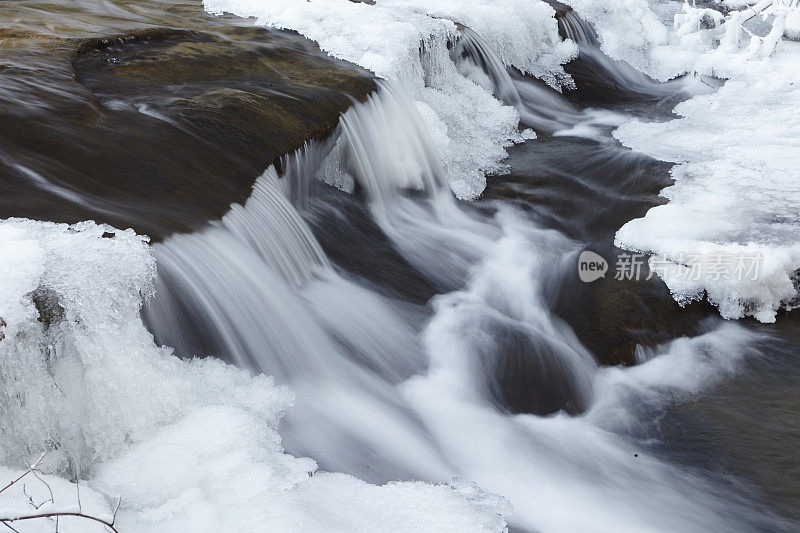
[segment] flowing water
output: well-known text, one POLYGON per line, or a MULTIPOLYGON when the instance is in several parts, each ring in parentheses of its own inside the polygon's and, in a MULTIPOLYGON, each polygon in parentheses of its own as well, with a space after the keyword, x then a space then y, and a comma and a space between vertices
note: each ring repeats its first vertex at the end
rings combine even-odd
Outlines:
MULTIPOLYGON (((282 163, 283 177, 271 168, 258 181, 250 199, 201 233, 173 236, 155 247, 161 276, 157 296, 145 317, 159 340, 186 353, 223 354, 258 371, 274 374, 297 391, 297 402, 281 432, 289 452, 315 457, 325 469, 348 472, 377 483, 399 478, 439 480, 455 476, 476 480, 483 488, 505 495, 516 507, 512 523, 521 530, 586 530, 598 519, 625 529, 673 529, 782 528, 782 521, 748 499, 749 493, 707 473, 672 465, 647 445, 652 433, 650 418, 676 395, 692 395, 698 374, 710 379, 729 372, 734 361, 753 356, 760 335, 732 325, 706 324, 704 335, 660 348, 660 357, 633 370, 602 369, 554 311, 555 303, 574 287, 575 258, 586 242, 609 242, 616 221, 550 224, 491 193, 474 204, 460 205, 452 198, 427 136, 410 101, 395 85, 381 84, 378 94, 344 114, 337 136, 323 146, 314 144, 282 163), (398 288, 420 283, 422 287, 411 293, 398 288), (334 190, 322 182, 335 183, 353 195, 334 190), (328 259, 326 249, 336 249, 337 260, 328 259), (672 358, 675 369, 658 368, 672 358), (419 304, 435 293, 427 307, 419 304)), ((663 183, 663 171, 648 179, 646 160, 611 143, 576 140, 557 145, 557 152, 587 150, 611 167, 595 175, 605 178, 623 170, 627 179, 592 184, 591 156, 577 170, 561 164, 563 174, 586 176, 581 187, 595 191, 589 200, 613 201, 622 218, 641 211, 663 183)), ((514 105, 543 108, 542 100, 527 101, 505 85, 510 78, 487 68, 498 93, 507 89, 514 105)), ((568 123, 580 114, 551 92, 552 115, 568 123)), ((516 193, 517 201, 535 210, 547 205, 516 193)), ((588 204, 572 213, 592 218, 588 204)))
MULTIPOLYGON (((490 46, 468 28, 450 52, 458 70, 519 111, 523 126, 535 129, 541 138, 511 149, 509 175, 493 177, 482 199, 467 203, 455 200, 419 111, 399 83, 379 82, 378 91, 343 114, 335 134, 286 156, 259 176, 248 199, 193 233, 174 233, 152 247, 158 264, 157 294, 143 315, 158 343, 174 347, 181 356, 217 356, 290 385, 297 398, 280 431, 288 452, 316 459, 324 470, 347 472, 369 481, 470 479, 514 504, 511 526, 515 531, 789 531, 795 526, 790 495, 797 483, 782 491, 762 490, 772 478, 741 467, 766 445, 754 436, 744 451, 729 428, 705 420, 741 394, 752 400, 778 376, 793 383, 799 373, 791 358, 793 337, 761 327, 724 323, 704 310, 691 315, 693 337, 672 340, 679 332, 647 330, 650 347, 636 350, 636 367, 599 366, 599 352, 572 311, 592 305, 591 289, 577 279, 577 256, 588 248, 614 258, 613 233, 657 203, 656 193, 668 183, 667 166, 624 149, 608 134, 624 112, 665 118, 660 101, 679 98, 687 83, 658 84, 627 65, 604 57, 589 26, 568 12, 561 29, 580 45, 583 77, 604 81, 617 104, 592 109, 504 66, 490 46), (794 375, 764 367, 766 360, 790 366, 794 375), (711 460, 718 447, 725 448, 719 461, 711 460)), ((69 202, 85 201, 74 190, 39 184, 69 202)), ((654 299, 674 306, 663 286, 654 281, 646 286, 654 299)), ((659 317, 651 307, 652 322, 678 322, 677 314, 659 317)))

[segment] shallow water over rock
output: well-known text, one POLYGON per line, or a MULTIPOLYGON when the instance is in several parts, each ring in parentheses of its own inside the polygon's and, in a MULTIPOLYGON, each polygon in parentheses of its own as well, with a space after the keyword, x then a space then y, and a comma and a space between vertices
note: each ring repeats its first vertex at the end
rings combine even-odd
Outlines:
MULTIPOLYGON (((483 196, 473 202, 454 201, 430 134, 420 114, 432 111, 407 97, 402 87, 375 81, 368 71, 332 59, 297 34, 256 28, 247 20, 206 15, 197 3, 120 1, 97 3, 17 2, 2 53, 0 97, 0 215, 71 221, 92 218, 149 234, 161 241, 150 248, 158 263, 157 293, 143 313, 149 332, 182 357, 219 357, 288 385, 298 396, 283 423, 281 439, 290 453, 316 458, 322 468, 381 483, 397 479, 445 480, 461 475, 515 501, 517 530, 679 530, 789 530, 797 498, 796 461, 761 432, 793 444, 798 437, 794 423, 771 422, 765 414, 790 413, 796 384, 792 321, 784 316, 776 327, 723 325, 709 305, 700 302, 681 309, 659 279, 613 280, 613 267, 625 252, 612 245, 617 228, 661 202, 670 166, 624 148, 609 135, 620 113, 664 121, 680 94, 607 60, 589 35, 574 69, 580 89, 564 96, 506 66, 477 33, 463 29, 448 74, 473 89, 467 77, 516 109, 540 137, 509 149, 508 174, 490 176, 483 196), (612 267, 606 278, 583 284, 577 273, 578 254, 586 249, 602 255, 612 267), (599 101, 613 121, 590 120, 599 101), (283 158, 305 142, 332 136, 283 158), (766 353, 768 365, 750 361, 766 353), (774 484, 784 468, 792 473, 774 484)), ((40 323, 61 323, 66 310, 46 292, 33 292, 40 323)))
POLYGON ((309 139, 327 137, 333 130, 341 112, 376 88, 370 73, 321 53, 314 43, 293 33, 253 27, 251 21, 232 17, 212 17, 204 12, 199 2, 80 2, 66 6, 60 3, 18 2, 2 15, 15 21, 3 31, 0 101, 2 151, 0 217, 14 216, 74 222, 88 218, 134 229, 157 239, 176 231, 185 231, 224 214, 232 202, 245 200, 256 177, 281 156, 302 146, 309 139))

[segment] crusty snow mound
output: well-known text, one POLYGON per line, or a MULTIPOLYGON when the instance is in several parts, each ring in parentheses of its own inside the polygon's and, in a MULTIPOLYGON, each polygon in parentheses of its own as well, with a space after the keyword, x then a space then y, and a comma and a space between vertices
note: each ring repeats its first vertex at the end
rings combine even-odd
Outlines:
MULTIPOLYGON (((180 360, 166 347, 157 347, 140 319, 141 304, 151 294, 156 268, 145 237, 90 222, 71 225, 12 219, 0 222, 0 266, 4 274, 0 290, 0 377, 3 393, 0 397, 0 461, 8 467, 0 469, 2 486, 21 473, 20 468, 46 452, 42 469, 70 479, 82 478, 81 501, 87 511, 108 519, 118 497, 123 497, 117 523, 122 531, 148 532, 291 531, 504 531, 508 503, 460 480, 444 485, 405 481, 375 487, 348 475, 316 472, 315 461, 284 454, 276 427, 282 414, 292 404, 292 394, 264 375, 254 376, 214 359, 180 360)), ((20 513, 33 510, 20 483, 2 493, 0 512, 20 513)), ((76 487, 60 477, 48 476, 57 508, 76 506, 76 487)), ((60 525, 61 532, 93 531, 86 521, 65 518, 60 525)), ((40 503, 47 488, 33 478, 24 487, 40 503)), ((38 523, 27 522, 24 531, 53 530, 48 518, 38 523)))
POLYGON ((616 238, 619 245, 635 250, 652 251, 670 260, 675 266, 659 272, 679 301, 686 301, 706 295, 726 319, 751 315, 764 322, 774 321, 777 309, 795 299, 794 273, 800 266, 800 220, 797 213, 799 175, 797 160, 800 149, 800 124, 796 111, 800 106, 800 77, 793 73, 785 77, 778 66, 775 71, 733 78, 715 94, 699 96, 681 104, 675 110, 682 118, 662 124, 634 121, 623 126, 614 134, 626 145, 662 160, 680 163, 671 170, 676 183, 661 192, 670 202, 653 208, 642 218, 631 221, 620 229, 616 238))

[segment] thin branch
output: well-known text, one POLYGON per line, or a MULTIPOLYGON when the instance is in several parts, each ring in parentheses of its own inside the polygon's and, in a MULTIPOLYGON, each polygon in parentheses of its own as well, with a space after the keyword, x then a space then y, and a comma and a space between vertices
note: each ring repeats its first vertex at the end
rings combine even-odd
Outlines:
POLYGON ((39 476, 40 472, 38 468, 36 468, 32 470, 32 472, 37 479, 42 483, 43 483, 48 490, 48 491, 50 495, 50 501, 54 504, 55 504, 53 491, 52 490, 49 484, 43 479, 39 476))
POLYGON ((36 510, 37 510, 44 504, 49 502, 53 502, 52 498, 51 494, 51 499, 47 500, 45 500, 41 503, 37 505, 34 501, 31 495, 28 494, 26 484, 23 484, 23 493, 28 499, 29 504, 36 510))
POLYGON ((115 533, 119 533, 114 524, 100 518, 85 514, 81 512, 51 512, 46 513, 18 516, 20 517, 7 517, 9 518, 0 517, 0 523, 7 525, 11 522, 44 518, 57 518, 63 516, 77 517, 94 521, 107 527, 115 533))
POLYGON ((5 522, 0 522, 0 524, 1 524, 12 530, 12 531, 16 533, 21 533, 16 529, 14 528, 10 525, 5 522))
POLYGON ((122 497, 123 496, 120 496, 116 507, 113 513, 111 524, 115 524, 118 511, 121 505, 122 497))
POLYGON ((17 478, 9 483, 0 490, 0 494, 1 493, 12 486, 18 482, 27 475, 37 469, 41 463, 47 453, 46 451, 37 461, 34 465, 30 466, 28 470, 22 474, 17 478))

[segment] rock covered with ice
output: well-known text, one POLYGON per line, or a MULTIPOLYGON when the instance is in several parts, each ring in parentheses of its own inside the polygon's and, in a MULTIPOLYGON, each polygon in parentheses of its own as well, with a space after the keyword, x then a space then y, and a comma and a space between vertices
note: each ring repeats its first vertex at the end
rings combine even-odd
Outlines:
POLYGON ((458 23, 470 26, 492 44, 506 63, 538 76, 555 86, 571 81, 560 65, 576 55, 577 49, 573 43, 560 41, 553 9, 542 1, 518 2, 495 0, 490 2, 443 0, 424 2, 417 0, 379 0, 373 5, 342 0, 315 0, 309 3, 290 0, 205 0, 204 5, 209 12, 232 12, 238 15, 255 17, 257 24, 294 30, 318 42, 321 48, 334 56, 357 64, 371 70, 380 77, 397 83, 412 96, 435 142, 453 191, 461 199, 471 199, 480 195, 485 186, 485 175, 502 171, 507 147, 523 140, 518 130, 519 115, 514 108, 502 105, 490 92, 460 74, 451 59, 448 46, 459 37, 458 23))
MULTIPOLYGON (((180 360, 167 347, 158 347, 140 319, 141 304, 152 293, 155 265, 145 237, 90 222, 71 225, 12 219, 0 222, 0 264, 4 273, 0 291, 0 379, 3 391, 0 397, 0 462, 20 466, 45 452, 46 470, 87 480, 81 498, 99 513, 108 513, 120 495, 123 499, 117 525, 126 531, 378 531, 503 531, 506 525, 502 515, 510 512, 506 502, 461 482, 449 485, 408 482, 374 486, 343 474, 316 473, 315 461, 284 454, 277 428, 280 417, 294 400, 290 392, 263 375, 255 376, 214 359, 180 360)), ((74 487, 60 477, 50 477, 60 504, 70 505, 74 487)), ((0 501, 6 510, 27 505, 25 495, 11 490, 0 501)), ((89 531, 84 524, 69 522, 61 531, 89 531)), ((12 479, 17 471, 0 470, 3 479, 12 479)))

